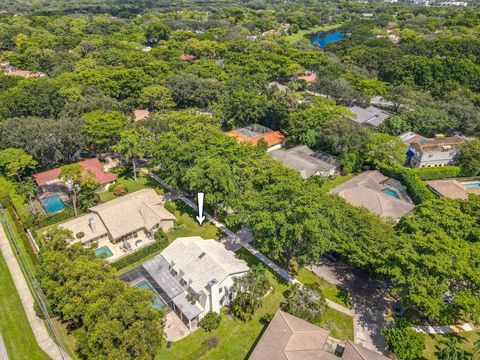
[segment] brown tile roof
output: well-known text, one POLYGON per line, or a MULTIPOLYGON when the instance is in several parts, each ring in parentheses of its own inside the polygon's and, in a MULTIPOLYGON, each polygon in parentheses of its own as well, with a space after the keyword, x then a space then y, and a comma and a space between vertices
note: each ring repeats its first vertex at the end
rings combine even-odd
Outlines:
POLYGON ((388 360, 389 358, 383 355, 368 349, 360 345, 352 343, 351 341, 347 340, 345 348, 341 358, 343 360, 388 360))
POLYGON ((413 210, 414 205, 406 201, 392 197, 382 192, 383 184, 390 179, 382 174, 378 171, 366 171, 331 190, 330 193, 336 193, 354 206, 362 206, 379 215, 385 218, 392 218, 396 220, 413 210))
MULTIPOLYGON (((93 173, 96 181, 101 185, 107 184, 112 182, 116 180, 116 175, 111 173, 105 172, 102 163, 96 158, 89 159, 78 162, 78 164, 82 166, 86 172, 89 171, 93 173)), ((42 186, 47 184, 50 182, 58 180, 61 172, 61 168, 56 168, 50 170, 38 173, 33 175, 35 181, 38 186, 42 186)))
POLYGON ((197 57, 193 55, 189 54, 182 54, 178 57, 182 60, 185 61, 192 61, 196 60, 197 57))
POLYGON ((412 146, 416 148, 421 150, 425 153, 439 151, 449 151, 453 149, 457 149, 461 147, 465 142, 463 138, 456 136, 451 137, 440 137, 434 138, 424 142, 422 141, 412 143, 412 146))
POLYGON ((278 310, 255 347, 249 359, 252 360, 298 360, 334 360, 338 358, 324 350, 325 345, 329 336, 329 331, 316 326, 292 315, 278 310))
POLYGON ((150 115, 150 113, 148 109, 137 109, 135 110, 134 111, 134 120, 135 122, 140 121, 146 118, 150 115))
POLYGON ((315 74, 311 74, 309 75, 299 76, 298 79, 304 80, 308 83, 314 82, 317 78, 317 75, 315 74))
POLYGON ((256 136, 251 137, 237 130, 234 130, 226 133, 228 137, 236 138, 238 143, 240 144, 244 143, 248 143, 256 146, 262 138, 266 143, 269 148, 270 147, 280 144, 286 141, 286 137, 282 133, 278 131, 272 131, 256 136))
POLYGON ((462 183, 456 180, 437 180, 433 181, 427 181, 428 186, 432 188, 435 192, 442 196, 454 199, 467 199, 470 194, 475 194, 480 195, 480 187, 469 187, 464 185, 469 183, 467 182, 462 183))

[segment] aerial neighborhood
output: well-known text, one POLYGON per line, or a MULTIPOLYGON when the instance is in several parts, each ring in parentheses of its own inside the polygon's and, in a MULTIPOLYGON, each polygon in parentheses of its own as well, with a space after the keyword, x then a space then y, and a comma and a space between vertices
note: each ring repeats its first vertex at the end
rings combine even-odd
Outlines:
POLYGON ((480 359, 480 9, 476 2, 323 0, 299 1, 168 1, 86 0, 78 3, 64 0, 0 2, 0 359, 191 360, 195 359, 264 360, 449 360, 480 359))

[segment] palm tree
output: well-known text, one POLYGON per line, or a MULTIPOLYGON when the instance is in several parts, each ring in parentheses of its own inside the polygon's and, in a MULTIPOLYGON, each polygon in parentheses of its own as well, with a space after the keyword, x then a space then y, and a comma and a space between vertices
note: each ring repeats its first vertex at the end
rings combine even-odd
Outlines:
POLYGON ((121 133, 119 144, 114 148, 118 151, 124 156, 127 162, 131 160, 133 169, 134 180, 136 181, 137 177, 136 160, 143 157, 146 151, 148 138, 150 134, 146 128, 141 127, 141 128, 127 130, 121 133))
POLYGON ((450 337, 449 339, 441 342, 446 346, 437 352, 438 360, 462 360, 466 359, 466 355, 464 351, 458 347, 459 342, 458 338, 454 337, 450 337))

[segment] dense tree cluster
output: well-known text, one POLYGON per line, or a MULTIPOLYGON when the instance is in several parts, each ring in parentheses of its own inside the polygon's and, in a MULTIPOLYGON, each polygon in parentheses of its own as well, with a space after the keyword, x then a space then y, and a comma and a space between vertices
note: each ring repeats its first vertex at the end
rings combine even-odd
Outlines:
POLYGON ((95 257, 95 252, 80 245, 66 246, 74 238, 67 230, 56 229, 45 233, 46 244, 42 249, 40 255, 39 282, 47 297, 54 313, 60 315, 70 328, 76 330, 77 349, 82 358, 121 359, 153 359, 163 340, 164 312, 153 307, 153 296, 150 292, 137 289, 119 279, 113 267, 103 260, 95 257))

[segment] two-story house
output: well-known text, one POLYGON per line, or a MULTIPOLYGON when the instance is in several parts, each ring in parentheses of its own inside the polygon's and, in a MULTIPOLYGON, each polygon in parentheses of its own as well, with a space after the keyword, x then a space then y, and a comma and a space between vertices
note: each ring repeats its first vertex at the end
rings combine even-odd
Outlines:
POLYGON ((413 168, 442 166, 453 165, 457 163, 461 148, 465 143, 464 139, 458 136, 448 137, 438 136, 432 139, 422 140, 412 143, 408 152, 410 166, 413 168))

